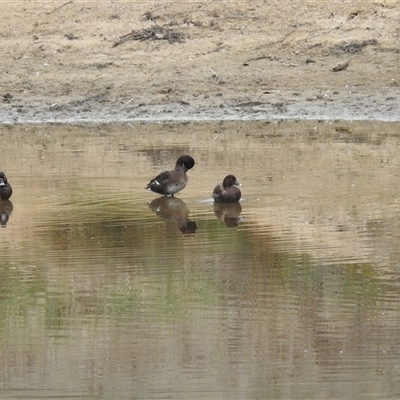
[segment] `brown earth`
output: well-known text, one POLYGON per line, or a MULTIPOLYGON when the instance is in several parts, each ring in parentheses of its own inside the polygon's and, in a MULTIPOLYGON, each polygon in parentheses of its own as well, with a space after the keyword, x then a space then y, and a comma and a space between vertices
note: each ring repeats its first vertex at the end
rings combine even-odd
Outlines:
POLYGON ((199 119, 275 119, 279 118, 400 120, 400 1, 321 1, 289 0, 278 2, 249 0, 237 2, 217 1, 180 2, 154 1, 141 2, 99 1, 25 1, 1 3, 0 118, 2 122, 151 120, 166 119, 178 120, 199 119), (334 72, 335 66, 349 61, 347 68, 334 72))

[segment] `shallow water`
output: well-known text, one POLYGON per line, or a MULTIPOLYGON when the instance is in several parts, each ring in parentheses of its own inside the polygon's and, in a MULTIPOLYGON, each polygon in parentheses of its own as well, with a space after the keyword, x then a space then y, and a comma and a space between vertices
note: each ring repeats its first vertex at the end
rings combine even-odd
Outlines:
POLYGON ((398 399, 400 364, 400 188, 400 125, 386 123, 239 123, 206 123, 82 126, 1 126, 2 159, 0 169, 5 170, 15 191, 10 202, 1 202, 0 255, 1 290, 0 317, 0 398, 187 399, 398 399), (171 168, 181 153, 190 153, 197 163, 189 173, 189 185, 174 198, 165 199, 143 189, 147 182, 162 170, 171 168), (210 197, 213 187, 231 172, 243 183, 241 203, 228 207, 214 207, 210 197))

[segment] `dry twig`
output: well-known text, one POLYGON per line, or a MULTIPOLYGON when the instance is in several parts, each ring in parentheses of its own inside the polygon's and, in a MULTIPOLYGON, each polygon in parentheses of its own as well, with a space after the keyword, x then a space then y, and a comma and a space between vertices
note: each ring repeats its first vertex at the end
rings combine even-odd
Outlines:
POLYGON ((217 83, 218 84, 219 84, 223 83, 222 78, 210 67, 208 67, 209 69, 212 73, 217 83))
POLYGON ((184 41, 184 35, 181 33, 173 30, 166 27, 155 24, 153 27, 145 29, 137 30, 138 31, 133 30, 127 34, 120 36, 120 40, 114 43, 112 47, 118 46, 128 41, 133 40, 143 41, 148 40, 150 41, 155 40, 167 40, 169 43, 182 42, 184 41))
POLYGON ((54 12, 65 6, 73 3, 73 0, 71 0, 53 9, 52 11, 39 13, 38 15, 45 14, 49 15, 54 12))

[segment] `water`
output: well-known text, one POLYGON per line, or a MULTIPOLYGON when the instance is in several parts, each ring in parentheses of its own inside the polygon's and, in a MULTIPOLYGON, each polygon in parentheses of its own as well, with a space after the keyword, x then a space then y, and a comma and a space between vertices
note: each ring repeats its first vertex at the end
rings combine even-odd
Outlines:
POLYGON ((32 126, 0 127, 2 154, 0 169, 5 170, 15 191, 10 203, 1 202, 2 224, 0 231, 0 398, 180 399, 388 399, 400 396, 400 275, 399 124, 377 123, 233 123, 220 123, 81 126, 32 126), (191 153, 197 164, 189 173, 189 185, 173 199, 165 199, 143 189, 147 182, 159 172, 172 167, 179 154, 191 153), (212 188, 231 172, 243 183, 241 204, 216 208, 211 201, 212 188))

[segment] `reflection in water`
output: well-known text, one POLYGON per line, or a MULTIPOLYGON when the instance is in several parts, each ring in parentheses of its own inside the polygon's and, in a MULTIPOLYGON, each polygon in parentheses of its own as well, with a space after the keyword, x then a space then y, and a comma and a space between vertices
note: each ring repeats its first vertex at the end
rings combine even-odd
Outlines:
MULTIPOLYGON (((6 166, 18 189, 18 212, 14 211, 6 229, 0 229, 0 398, 177 399, 255 399, 294 400, 398 398, 400 332, 400 200, 398 168, 400 161, 399 124, 314 123, 248 123, 130 124, 99 126, 0 126, 3 154, 14 154, 18 148, 18 157, 8 158, 6 166), (189 153, 199 161, 184 192, 186 204, 178 198, 149 198, 143 187, 151 174, 180 155, 189 153), (212 189, 208 183, 220 181, 221 173, 238 169, 246 184, 246 203, 229 205, 201 201, 212 189)), ((2 202, 5 223, 12 209, 2 202)))
POLYGON ((0 201, 0 225, 4 228, 7 224, 9 220, 10 214, 12 213, 13 209, 13 205, 11 201, 9 200, 4 200, 0 201))
POLYGON ((188 219, 189 215, 189 210, 185 202, 178 198, 174 197, 164 197, 166 196, 155 199, 149 204, 150 208, 159 216, 164 219, 168 221, 172 221, 176 222, 180 230, 184 234, 194 234, 197 229, 197 225, 195 222, 188 219))
POLYGON ((216 216, 224 222, 227 226, 232 228, 237 227, 241 219, 240 217, 239 217, 242 211, 241 203, 237 202, 235 203, 214 203, 214 212, 216 216))

